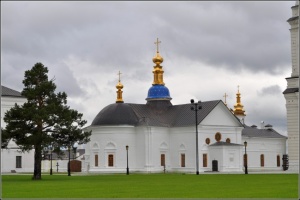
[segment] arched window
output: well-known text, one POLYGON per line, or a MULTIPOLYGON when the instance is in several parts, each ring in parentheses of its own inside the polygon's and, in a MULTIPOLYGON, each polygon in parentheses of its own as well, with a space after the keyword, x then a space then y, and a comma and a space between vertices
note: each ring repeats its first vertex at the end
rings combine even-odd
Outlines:
POLYGON ((261 154, 260 157, 260 161, 261 167, 264 167, 264 154, 261 154))
POLYGON ((280 167, 280 155, 277 155, 277 167, 280 167))

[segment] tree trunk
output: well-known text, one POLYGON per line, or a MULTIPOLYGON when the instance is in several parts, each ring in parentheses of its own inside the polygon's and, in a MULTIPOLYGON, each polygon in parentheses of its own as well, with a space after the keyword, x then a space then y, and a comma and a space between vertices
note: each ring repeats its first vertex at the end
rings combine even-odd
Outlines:
POLYGON ((41 180, 41 164, 42 158, 41 145, 36 145, 35 148, 34 164, 34 171, 33 180, 41 180))

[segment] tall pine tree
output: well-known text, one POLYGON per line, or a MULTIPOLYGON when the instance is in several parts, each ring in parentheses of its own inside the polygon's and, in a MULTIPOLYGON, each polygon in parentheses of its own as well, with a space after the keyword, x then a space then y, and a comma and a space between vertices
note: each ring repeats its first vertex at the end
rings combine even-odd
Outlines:
POLYGON ((5 113, 4 120, 7 124, 3 134, 11 139, 24 151, 29 151, 34 149, 34 168, 33 179, 37 180, 41 179, 41 172, 42 152, 43 148, 55 143, 63 147, 68 147, 72 145, 76 142, 80 144, 87 143, 92 132, 86 132, 81 129, 88 122, 82 119, 82 114, 72 109, 67 106, 67 94, 64 92, 55 93, 56 86, 52 80, 48 80, 48 69, 41 63, 36 63, 31 70, 25 71, 25 77, 23 81, 24 86, 25 86, 21 94, 27 98, 27 102, 20 106, 15 103, 15 106, 5 113))

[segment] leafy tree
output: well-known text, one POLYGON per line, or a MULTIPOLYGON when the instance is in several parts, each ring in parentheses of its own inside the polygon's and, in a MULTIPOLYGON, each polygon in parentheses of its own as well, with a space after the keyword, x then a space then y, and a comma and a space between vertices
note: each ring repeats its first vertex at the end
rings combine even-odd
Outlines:
POLYGON ((4 129, 1 128, 1 148, 6 148, 10 139, 8 135, 4 130, 4 129))
POLYGON ((90 139, 91 131, 87 132, 82 130, 82 127, 88 122, 82 119, 82 114, 72 109, 67 106, 67 96, 65 92, 55 93, 56 86, 52 80, 48 80, 48 69, 41 63, 36 63, 31 70, 25 71, 25 76, 23 83, 25 87, 21 93, 28 101, 21 106, 15 104, 15 106, 5 113, 4 120, 7 124, 4 131, 4 135, 8 136, 24 151, 35 150, 34 159, 34 170, 33 179, 37 180, 41 179, 41 172, 42 150, 52 144, 55 143, 61 146, 66 146, 74 144, 76 141, 80 144, 87 143, 90 139))

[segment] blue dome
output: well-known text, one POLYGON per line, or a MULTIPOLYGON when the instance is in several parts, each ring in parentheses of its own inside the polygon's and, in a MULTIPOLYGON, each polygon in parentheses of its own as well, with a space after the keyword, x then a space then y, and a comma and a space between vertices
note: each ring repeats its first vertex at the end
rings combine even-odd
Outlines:
POLYGON ((153 85, 148 91, 148 96, 146 100, 159 100, 164 99, 171 100, 172 98, 170 96, 169 89, 163 85, 153 85))

